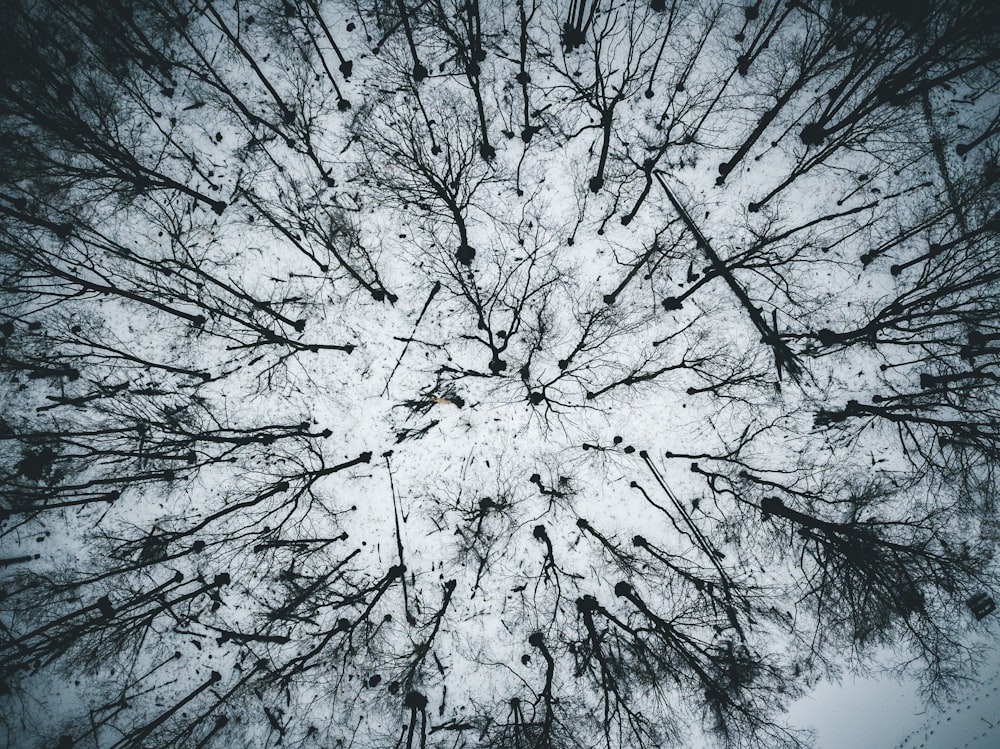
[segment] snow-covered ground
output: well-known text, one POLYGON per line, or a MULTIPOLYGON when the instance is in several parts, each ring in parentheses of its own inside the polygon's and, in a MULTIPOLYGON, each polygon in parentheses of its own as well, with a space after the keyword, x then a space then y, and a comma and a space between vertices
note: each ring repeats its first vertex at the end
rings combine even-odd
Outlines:
POLYGON ((782 724, 816 729, 817 749, 996 749, 998 659, 986 659, 987 685, 932 714, 916 691, 944 689, 970 656, 964 645, 996 624, 972 622, 964 599, 998 592, 995 573, 1000 275, 996 237, 997 165, 995 31, 965 7, 766 2, 372 2, 329 0, 97 3, 81 6, 17 1, 0 27, 14 63, 0 83, 3 184, 2 433, 3 521, 1 738, 23 747, 395 746, 682 747, 704 735, 730 749, 775 749, 796 744, 782 724), (912 661, 903 684, 855 675, 912 661))

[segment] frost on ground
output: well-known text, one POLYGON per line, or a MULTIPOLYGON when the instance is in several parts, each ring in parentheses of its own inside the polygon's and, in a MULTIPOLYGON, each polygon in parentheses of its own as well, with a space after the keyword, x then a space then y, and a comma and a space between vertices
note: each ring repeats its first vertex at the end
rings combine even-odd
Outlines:
POLYGON ((1000 6, 993 2, 625 0, 379 1, 14 0, 0 9, 0 235, 2 242, 0 492, 0 733, 8 746, 43 747, 792 747, 810 738, 781 719, 786 706, 824 679, 886 672, 916 680, 928 700, 942 700, 973 674, 995 607, 1000 354, 1000 6))

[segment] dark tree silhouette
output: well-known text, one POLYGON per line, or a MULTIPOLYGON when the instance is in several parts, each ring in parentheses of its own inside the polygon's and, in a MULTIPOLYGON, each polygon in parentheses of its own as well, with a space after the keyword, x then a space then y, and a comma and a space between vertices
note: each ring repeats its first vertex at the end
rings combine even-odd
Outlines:
POLYGON ((974 676, 976 641, 995 612, 1000 366, 1000 17, 996 2, 573 0, 280 0, 10 0, 0 10, 0 742, 17 747, 517 747, 804 746, 807 735, 782 721, 783 710, 823 677, 878 668, 915 681, 934 699, 974 676))

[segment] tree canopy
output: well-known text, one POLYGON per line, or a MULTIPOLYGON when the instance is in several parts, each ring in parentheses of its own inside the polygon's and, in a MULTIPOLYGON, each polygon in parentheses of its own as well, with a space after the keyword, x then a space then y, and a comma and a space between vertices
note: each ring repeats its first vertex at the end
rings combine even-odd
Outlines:
POLYGON ((974 675, 978 638, 995 610, 1000 431, 1000 5, 990 0, 762 0, 744 5, 711 0, 139 0, 11 0, 0 7, 0 645, 0 733, 9 745, 31 747, 646 747, 705 745, 738 749, 806 746, 810 737, 782 722, 784 708, 823 678, 883 668, 917 680, 932 700, 974 675))

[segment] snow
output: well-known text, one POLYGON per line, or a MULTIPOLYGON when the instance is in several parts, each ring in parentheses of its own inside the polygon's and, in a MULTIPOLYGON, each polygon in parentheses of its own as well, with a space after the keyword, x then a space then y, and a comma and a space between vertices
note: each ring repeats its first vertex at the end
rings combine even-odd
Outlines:
MULTIPOLYGON (((681 3, 665 14, 632 0, 595 15, 586 50, 564 50, 564 7, 541 2, 528 33, 529 103, 520 100, 517 14, 503 4, 481 3, 485 58, 473 75, 439 25, 460 21, 476 4, 415 11, 405 33, 393 2, 358 11, 330 2, 209 4, 184 21, 161 18, 169 2, 135 10, 175 61, 169 94, 158 71, 135 65, 116 78, 110 40, 87 30, 91 11, 33 6, 69 22, 54 33, 87 56, 67 77, 110 98, 78 104, 134 148, 138 160, 197 192, 140 189, 119 174, 60 178, 58 133, 3 184, 39 214, 74 218, 67 241, 22 216, 9 234, 7 360, 4 427, 22 432, 0 462, 14 513, 0 531, 4 557, 40 553, 37 560, 4 568, 0 618, 18 692, 0 707, 11 745, 51 745, 64 734, 84 745, 402 746, 420 720, 436 745, 514 745, 514 727, 564 746, 786 746, 782 709, 792 729, 816 728, 816 747, 979 747, 992 740, 996 685, 925 718, 916 691, 947 687, 921 659, 922 643, 940 644, 944 664, 964 675, 980 627, 968 617, 963 596, 995 584, 991 453, 941 449, 930 425, 835 417, 849 402, 914 393, 921 375, 965 368, 957 352, 977 314, 988 318, 996 283, 947 311, 941 336, 824 347, 815 332, 860 328, 898 296, 991 268, 992 234, 938 260, 926 248, 959 235, 919 107, 880 106, 845 129, 843 145, 765 202, 764 198, 826 146, 800 137, 855 58, 833 54, 721 182, 717 175, 825 34, 823 14, 778 3, 758 4, 759 21, 737 5, 681 3), (904 579, 855 591, 857 580, 880 572, 864 539, 875 533, 946 556, 966 542, 982 567, 951 585, 930 578, 916 553, 920 603, 899 603, 904 579), (772 495, 802 513, 851 530, 854 545, 826 547, 818 531, 760 511, 772 495), (115 500, 27 513, 20 494, 76 497, 91 486, 113 488, 115 500), (26 376, 16 357, 44 362, 51 352, 80 368, 80 377, 26 376), (24 451, 51 442, 59 447, 29 476, 24 451), (605 173, 596 175, 609 103, 615 102, 605 173), (484 160, 476 81, 496 158, 484 160), (906 664, 903 685, 865 675, 906 664), (745 76, 732 67, 747 39, 755 54, 745 76), (777 336, 800 358, 776 368, 777 336), (910 234, 867 264, 859 258, 902 233, 910 234), (340 52, 353 62, 351 81, 335 75, 340 52), (518 137, 525 115, 539 128, 528 144, 518 137), (641 165, 669 137, 655 173, 641 165)), ((853 52, 874 72, 855 78, 832 120, 851 110, 908 50, 909 37, 890 22, 860 19, 853 52), (865 45, 882 40, 890 60, 871 58, 865 45)), ((996 391, 989 383, 937 410, 994 424, 996 391)), ((956 180, 973 183, 990 162, 984 146, 967 159, 945 158, 956 180)), ((957 111, 948 133, 983 127, 996 96, 957 111)), ((994 207, 989 185, 969 199, 969 222, 994 207)), ((11 113, 3 128, 35 132, 11 113)), ((132 44, 144 36, 117 18, 132 44)))

